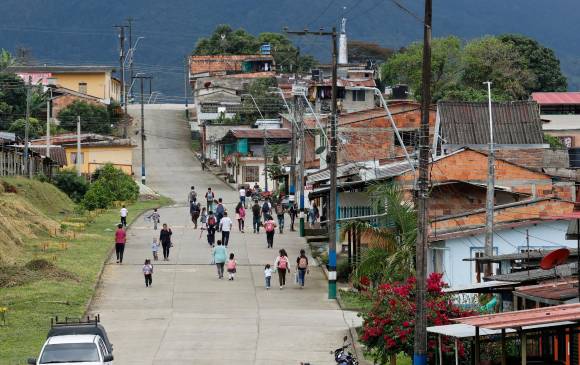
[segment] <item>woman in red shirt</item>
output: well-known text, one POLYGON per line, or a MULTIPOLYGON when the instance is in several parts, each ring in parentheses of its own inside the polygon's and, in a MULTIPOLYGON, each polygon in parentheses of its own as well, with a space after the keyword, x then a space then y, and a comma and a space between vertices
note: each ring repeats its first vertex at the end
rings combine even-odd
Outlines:
POLYGON ((122 263, 125 244, 126 242, 126 232, 123 228, 123 224, 118 224, 117 229, 115 233, 115 248, 117 260, 116 262, 118 263, 122 263))

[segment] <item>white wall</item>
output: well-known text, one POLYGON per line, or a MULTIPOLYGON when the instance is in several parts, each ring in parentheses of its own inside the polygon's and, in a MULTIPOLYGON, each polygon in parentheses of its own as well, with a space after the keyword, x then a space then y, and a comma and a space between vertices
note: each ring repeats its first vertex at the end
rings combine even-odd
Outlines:
MULTIPOLYGON (((438 251, 443 257, 443 280, 452 287, 469 285, 476 282, 476 276, 473 261, 463 261, 464 258, 474 257, 476 251, 484 250, 485 234, 478 235, 452 239, 432 244, 428 256, 428 272, 433 272, 433 262, 438 251)), ((549 221, 535 225, 523 226, 497 231, 494 235, 494 255, 517 253, 526 248, 526 228, 529 232, 529 242, 530 249, 539 249, 552 250, 562 247, 576 248, 576 240, 564 240, 568 223, 563 221, 549 221)))

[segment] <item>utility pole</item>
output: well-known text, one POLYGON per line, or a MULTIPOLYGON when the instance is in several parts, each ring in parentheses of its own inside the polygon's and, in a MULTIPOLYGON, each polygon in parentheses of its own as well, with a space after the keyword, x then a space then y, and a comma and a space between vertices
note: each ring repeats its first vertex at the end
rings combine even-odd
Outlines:
POLYGON ((300 193, 300 212, 299 221, 300 237, 305 237, 305 216, 304 212, 305 208, 304 189, 305 181, 304 182, 305 156, 305 132, 304 117, 302 109, 302 100, 300 100, 300 111, 299 115, 300 121, 300 160, 299 181, 300 193))
POLYGON ((141 163, 141 181, 144 186, 146 183, 146 172, 145 165, 146 167, 145 158, 145 142, 146 138, 145 133, 144 108, 144 79, 150 79, 153 77, 143 75, 139 73, 133 78, 140 79, 140 91, 141 95, 140 99, 141 107, 141 163))
MULTIPOLYGON (((128 30, 129 42, 129 53, 130 57, 129 62, 129 68, 130 80, 132 81, 134 76, 133 67, 134 46, 132 40, 132 22, 135 20, 131 17, 128 17, 127 20, 128 25, 127 26, 128 30)), ((131 87, 128 92, 129 96, 132 96, 133 92, 131 87)))
MULTIPOLYGON (((495 157, 493 131, 493 121, 491 95, 491 82, 489 81, 483 83, 487 85, 488 98, 489 120, 490 140, 489 144, 488 163, 487 197, 486 198, 486 222, 485 239, 484 254, 488 257, 493 256, 493 239, 494 217, 495 189, 495 157)), ((492 265, 489 261, 485 266, 484 275, 488 276, 492 275, 492 265)))
POLYGON ((290 169, 289 190, 289 194, 294 197, 296 202, 295 192, 296 176, 296 148, 297 144, 296 135, 297 131, 296 126, 296 122, 298 119, 298 110, 299 96, 295 94, 294 99, 294 106, 293 115, 294 113, 293 121, 291 124, 292 128, 291 151, 291 164, 290 169))
POLYGON ((119 29, 120 51, 119 56, 120 70, 121 74, 120 78, 121 86, 121 102, 124 107, 125 114, 127 114, 126 92, 125 89, 125 66, 124 62, 125 58, 125 31, 126 25, 115 25, 114 27, 119 29))
POLYGON ((431 98, 431 57, 432 17, 432 0, 425 0, 424 31, 422 75, 421 118, 419 145, 419 175, 417 185, 416 197, 418 218, 416 252, 416 305, 413 365, 427 365, 426 298, 426 287, 427 255, 429 224, 428 217, 429 171, 428 172, 430 152, 429 135, 429 118, 431 98))
POLYGON ((186 57, 185 60, 184 64, 185 68, 184 77, 184 88, 185 108, 185 112, 186 120, 189 121, 188 99, 188 92, 189 66, 188 57, 186 57))
POLYGON ((337 217, 337 144, 336 132, 337 118, 337 57, 338 59, 337 41, 338 35, 335 27, 333 27, 331 32, 326 32, 321 29, 316 32, 311 32, 307 29, 300 31, 289 31, 285 29, 286 34, 303 35, 332 36, 332 89, 330 125, 330 147, 328 164, 330 173, 330 185, 328 211, 328 217, 329 226, 328 230, 329 236, 328 275, 328 299, 336 299, 336 265, 337 217))
POLYGON ((264 165, 265 187, 265 191, 268 192, 268 172, 267 168, 268 164, 267 147, 268 146, 267 139, 267 128, 268 127, 264 126, 264 140, 263 144, 264 156, 264 165))
POLYGON ((46 104, 47 109, 46 122, 46 157, 50 158, 50 146, 51 142, 50 131, 51 108, 52 94, 52 88, 50 88, 50 96, 47 100, 47 106, 46 104))
POLYGON ((26 88, 27 91, 26 96, 26 106, 25 129, 25 141, 24 152, 25 170, 26 176, 31 177, 30 161, 29 154, 29 137, 30 115, 31 92, 32 84, 32 78, 30 75, 28 79, 28 84, 26 88))
POLYGON ((81 120, 80 116, 77 116, 77 150, 76 161, 77 175, 81 177, 81 162, 82 158, 81 145, 81 120))

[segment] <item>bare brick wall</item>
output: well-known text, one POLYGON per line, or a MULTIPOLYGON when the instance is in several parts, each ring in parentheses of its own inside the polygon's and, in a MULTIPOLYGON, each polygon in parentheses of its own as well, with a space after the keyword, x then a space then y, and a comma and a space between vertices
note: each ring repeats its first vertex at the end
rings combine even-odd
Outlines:
POLYGON ((104 105, 98 101, 88 98, 82 98, 77 96, 71 95, 64 95, 53 99, 52 104, 52 116, 57 119, 60 111, 76 101, 82 101, 94 105, 104 105))

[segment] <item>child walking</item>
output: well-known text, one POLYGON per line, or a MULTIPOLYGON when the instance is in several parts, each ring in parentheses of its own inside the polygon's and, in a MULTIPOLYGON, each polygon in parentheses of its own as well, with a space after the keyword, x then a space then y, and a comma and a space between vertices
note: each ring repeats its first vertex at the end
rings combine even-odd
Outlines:
POLYGON ((156 237, 154 237, 151 245, 152 253, 154 261, 158 261, 158 253, 160 245, 156 237))
POLYGON ((157 230, 158 225, 160 221, 160 215, 158 212, 157 208, 155 208, 151 215, 147 218, 150 218, 153 222, 154 230, 157 230))
POLYGON ((230 253, 228 262, 227 263, 228 280, 232 281, 234 280, 236 271, 237 263, 234 257, 234 253, 230 253))
POLYGON ((265 281, 266 289, 269 290, 271 285, 272 270, 270 264, 266 264, 264 269, 265 281))
POLYGON ((150 259, 146 259, 142 269, 144 275, 146 288, 152 285, 152 280, 153 266, 151 263, 150 259))
POLYGON ((208 217, 207 212, 205 207, 203 207, 200 216, 200 220, 201 226, 199 239, 201 239, 203 234, 203 230, 207 230, 207 219, 208 217))

